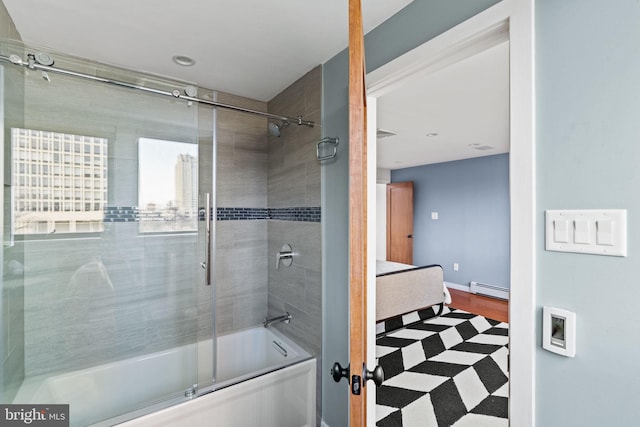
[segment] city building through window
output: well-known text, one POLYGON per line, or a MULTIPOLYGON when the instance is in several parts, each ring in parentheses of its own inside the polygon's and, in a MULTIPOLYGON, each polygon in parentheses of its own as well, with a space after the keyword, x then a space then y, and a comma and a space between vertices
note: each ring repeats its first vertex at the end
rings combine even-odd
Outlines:
POLYGON ((97 232, 103 231, 104 210, 107 202, 108 178, 108 140, 104 138, 28 129, 12 128, 11 132, 13 156, 13 192, 12 196, 13 234, 20 235, 97 232))
POLYGON ((140 138, 138 142, 139 184, 138 194, 139 224, 139 230, 144 233, 153 232, 174 232, 197 231, 198 211, 198 144, 144 138, 140 138))

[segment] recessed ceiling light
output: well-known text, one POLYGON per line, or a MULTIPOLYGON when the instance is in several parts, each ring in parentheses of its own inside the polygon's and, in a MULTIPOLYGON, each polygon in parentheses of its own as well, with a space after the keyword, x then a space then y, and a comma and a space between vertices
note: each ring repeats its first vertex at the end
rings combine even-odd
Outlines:
POLYGON ((173 62, 179 65, 184 66, 191 66, 195 64, 195 60, 187 56, 181 55, 176 55, 172 57, 173 62))
POLYGON ((429 132, 431 133, 427 133, 426 136, 429 137, 435 137, 439 135, 437 132, 429 132))

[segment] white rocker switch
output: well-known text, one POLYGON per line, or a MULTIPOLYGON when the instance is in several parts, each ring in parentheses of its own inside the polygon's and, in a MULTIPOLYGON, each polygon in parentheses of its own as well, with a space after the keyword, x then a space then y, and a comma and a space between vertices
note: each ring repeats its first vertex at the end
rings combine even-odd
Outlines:
POLYGON ((554 242, 561 243, 569 243, 569 224, 567 220, 554 220, 554 242))
POLYGON ((596 236, 596 240, 598 245, 603 245, 614 246, 614 223, 610 220, 606 219, 604 220, 598 220, 596 224, 597 230, 596 236))
POLYGON ((587 244, 587 245, 591 243, 591 229, 589 221, 586 219, 575 219, 574 222, 574 243, 579 244, 587 244))

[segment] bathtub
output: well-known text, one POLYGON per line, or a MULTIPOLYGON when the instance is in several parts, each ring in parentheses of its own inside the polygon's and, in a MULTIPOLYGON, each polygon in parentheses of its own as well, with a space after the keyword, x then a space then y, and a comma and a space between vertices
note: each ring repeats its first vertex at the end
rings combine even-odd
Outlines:
POLYGON ((213 376, 212 340, 207 340, 194 344, 67 373, 25 380, 15 399, 14 403, 55 404, 70 404, 70 426, 110 426, 121 423, 122 427, 204 425, 215 419, 215 425, 250 426, 310 426, 315 424, 315 380, 316 361, 303 349, 273 328, 256 327, 217 338, 217 367, 215 383, 190 396, 185 391, 198 382, 197 377, 210 380, 213 376), (197 375, 193 367, 195 362, 199 364, 197 375), (140 401, 148 402, 146 407, 140 408, 140 401))

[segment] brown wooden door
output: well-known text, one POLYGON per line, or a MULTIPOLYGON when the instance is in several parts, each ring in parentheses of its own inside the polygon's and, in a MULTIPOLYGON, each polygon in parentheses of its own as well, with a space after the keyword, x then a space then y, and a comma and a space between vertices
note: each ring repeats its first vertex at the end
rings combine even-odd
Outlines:
POLYGON ((387 184, 387 260, 409 264, 413 264, 413 182, 401 182, 395 183, 387 184))
POLYGON ((366 423, 366 387, 362 387, 363 364, 366 359, 366 315, 367 299, 366 288, 367 266, 366 262, 367 246, 367 219, 366 104, 364 46, 361 5, 360 0, 349 0, 349 175, 350 179, 349 202, 350 235, 349 240, 350 264, 350 349, 351 389, 349 411, 350 427, 364 427, 366 423))

